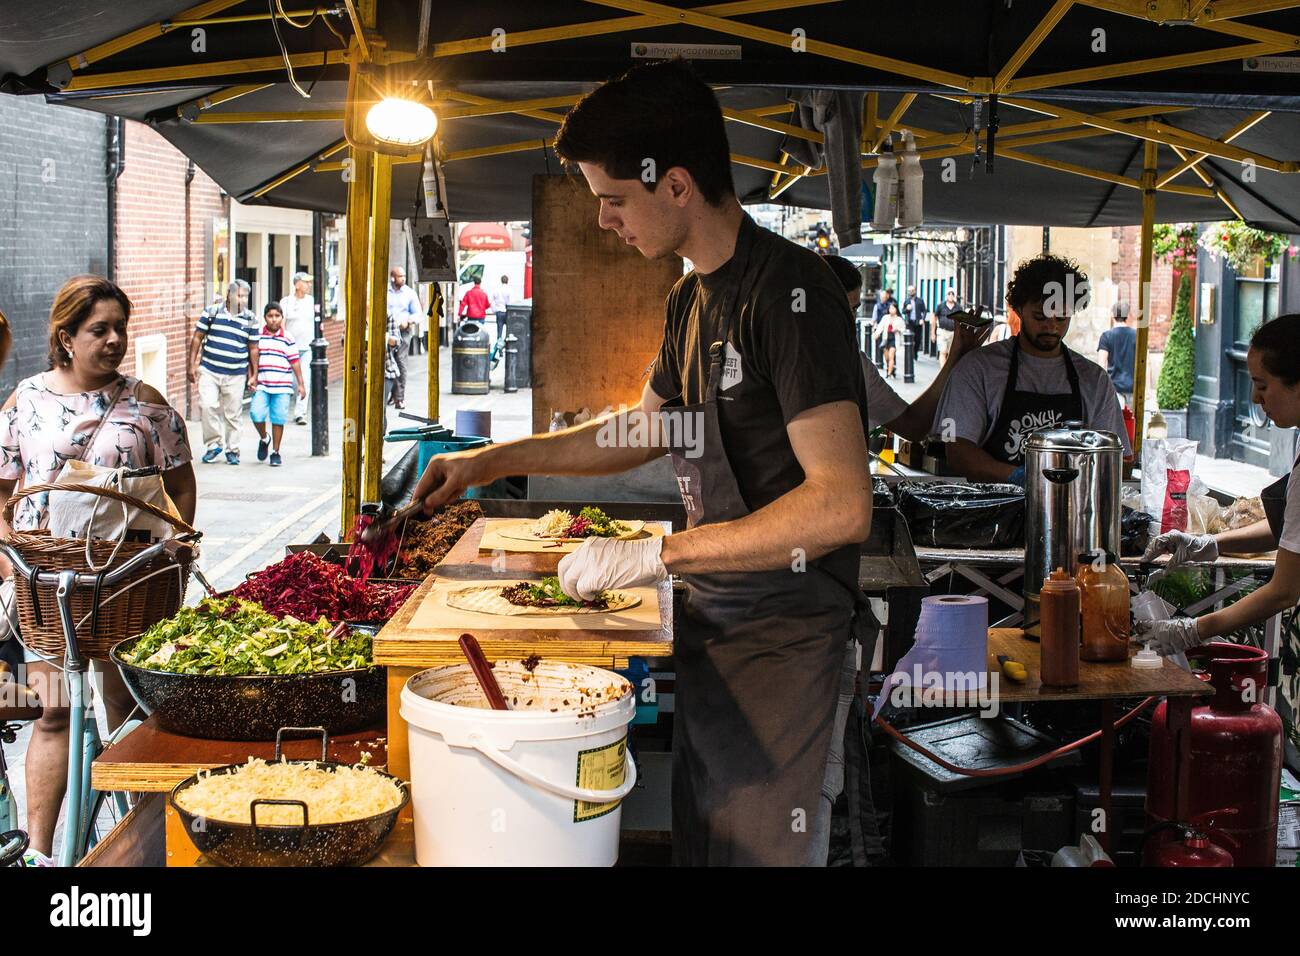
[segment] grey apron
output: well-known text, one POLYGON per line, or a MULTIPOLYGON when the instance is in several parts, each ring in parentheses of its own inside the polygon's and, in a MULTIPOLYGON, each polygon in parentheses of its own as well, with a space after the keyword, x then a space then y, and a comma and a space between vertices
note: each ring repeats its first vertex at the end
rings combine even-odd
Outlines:
MULTIPOLYGON (((821 796, 846 644, 857 628, 873 645, 875 632, 865 597, 810 561, 805 570, 682 575, 686 588, 684 619, 675 635, 676 704, 673 747, 672 802, 674 863, 678 865, 800 865, 825 862, 825 827, 816 825, 825 803, 821 796)), ((746 272, 750 243, 738 241, 736 253, 742 287, 723 292, 721 340, 713 343, 704 402, 685 406, 680 395, 664 405, 672 414, 699 416, 703 437, 700 457, 688 458, 680 441, 668 442, 690 527, 738 519, 750 513, 725 453, 717 405, 725 348, 733 325, 732 316, 754 281, 746 272)), ((665 435, 675 434, 665 421, 665 435)))

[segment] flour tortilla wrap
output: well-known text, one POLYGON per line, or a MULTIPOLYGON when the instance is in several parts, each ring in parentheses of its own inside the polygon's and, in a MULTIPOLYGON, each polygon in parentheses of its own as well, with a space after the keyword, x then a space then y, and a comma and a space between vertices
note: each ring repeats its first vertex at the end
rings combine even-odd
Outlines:
POLYGON ((565 606, 547 607, 525 606, 513 604, 503 596, 503 590, 514 585, 488 585, 462 588, 448 591, 446 596, 447 604, 454 608, 481 613, 506 616, 600 614, 622 611, 635 607, 641 603, 641 597, 624 592, 609 591, 604 594, 609 606, 604 609, 565 606))

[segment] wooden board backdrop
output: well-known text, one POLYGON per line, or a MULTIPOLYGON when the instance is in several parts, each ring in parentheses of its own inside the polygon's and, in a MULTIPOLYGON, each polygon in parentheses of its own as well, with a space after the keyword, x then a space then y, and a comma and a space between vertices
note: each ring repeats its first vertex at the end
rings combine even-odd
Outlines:
POLYGON ((634 404, 639 400, 648 367, 658 351, 663 331, 665 298, 682 273, 682 260, 678 256, 652 261, 597 224, 599 204, 581 176, 535 176, 533 186, 533 249, 532 390, 534 432, 547 431, 553 411, 575 412, 586 406, 595 414, 607 405, 634 404))

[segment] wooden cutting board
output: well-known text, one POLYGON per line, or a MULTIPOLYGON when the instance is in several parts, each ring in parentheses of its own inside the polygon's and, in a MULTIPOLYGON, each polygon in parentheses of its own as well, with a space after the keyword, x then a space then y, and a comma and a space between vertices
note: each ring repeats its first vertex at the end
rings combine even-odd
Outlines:
POLYGON ((457 641, 462 633, 474 633, 489 660, 538 656, 605 667, 624 666, 628 656, 663 657, 672 653, 672 593, 669 581, 643 592, 642 608, 632 609, 651 616, 642 626, 633 628, 619 619, 631 611, 613 615, 586 615, 581 627, 547 627, 547 620, 479 615, 472 621, 420 612, 435 589, 492 581, 508 584, 555 574, 562 554, 486 552, 479 550, 487 520, 481 518, 470 527, 445 558, 374 639, 375 663, 413 669, 463 661, 457 641))

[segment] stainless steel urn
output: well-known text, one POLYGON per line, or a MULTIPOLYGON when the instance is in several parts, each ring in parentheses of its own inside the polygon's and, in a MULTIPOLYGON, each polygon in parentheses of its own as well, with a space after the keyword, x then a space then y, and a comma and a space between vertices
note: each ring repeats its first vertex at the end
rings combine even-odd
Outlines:
POLYGON ((1118 556, 1120 545, 1122 441, 1113 433, 1088 429, 1080 423, 1071 421, 1039 429, 1030 434, 1024 445, 1025 458, 1026 534, 1024 588, 1026 633, 1038 637, 1039 596, 1043 582, 1053 569, 1062 568, 1073 575, 1079 553, 1102 548, 1118 556))

